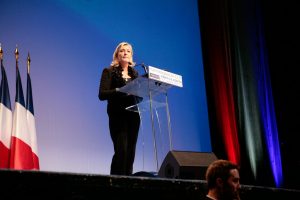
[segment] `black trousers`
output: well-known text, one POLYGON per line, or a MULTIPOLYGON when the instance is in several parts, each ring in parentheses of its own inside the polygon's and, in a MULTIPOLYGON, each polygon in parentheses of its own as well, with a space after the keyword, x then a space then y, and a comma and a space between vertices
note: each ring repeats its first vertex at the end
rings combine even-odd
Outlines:
POLYGON ((110 134, 113 142, 114 148, 114 154, 112 159, 111 166, 110 174, 115 175, 131 175, 133 171, 133 165, 135 157, 136 146, 140 124, 140 118, 139 113, 130 111, 125 110, 119 113, 109 113, 109 124, 110 134))

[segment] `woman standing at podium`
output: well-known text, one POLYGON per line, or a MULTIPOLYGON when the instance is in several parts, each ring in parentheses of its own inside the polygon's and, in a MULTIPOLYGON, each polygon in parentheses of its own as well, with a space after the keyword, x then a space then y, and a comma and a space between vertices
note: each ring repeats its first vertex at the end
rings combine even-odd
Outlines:
POLYGON ((128 95, 119 91, 119 89, 134 79, 138 77, 138 72, 134 69, 135 63, 133 60, 133 52, 132 45, 126 42, 121 42, 116 48, 113 54, 113 59, 111 65, 103 69, 101 77, 98 97, 102 101, 107 100, 107 112, 109 119, 109 129, 114 148, 114 153, 111 164, 110 174, 115 175, 131 175, 133 171, 133 162, 134 164, 136 146, 140 124, 140 116, 138 112, 128 111, 126 107, 137 104, 137 98, 132 95, 128 95))

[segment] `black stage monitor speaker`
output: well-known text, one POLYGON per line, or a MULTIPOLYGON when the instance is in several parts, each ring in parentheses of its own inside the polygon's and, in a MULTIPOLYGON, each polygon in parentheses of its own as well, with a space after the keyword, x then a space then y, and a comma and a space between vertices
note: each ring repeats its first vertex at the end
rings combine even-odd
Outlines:
POLYGON ((201 152, 179 151, 169 151, 162 164, 158 173, 159 178, 160 177, 167 178, 190 179, 194 179, 205 180, 205 176, 206 170, 209 164, 210 164, 214 161, 218 159, 217 158, 214 153, 210 152, 201 152))

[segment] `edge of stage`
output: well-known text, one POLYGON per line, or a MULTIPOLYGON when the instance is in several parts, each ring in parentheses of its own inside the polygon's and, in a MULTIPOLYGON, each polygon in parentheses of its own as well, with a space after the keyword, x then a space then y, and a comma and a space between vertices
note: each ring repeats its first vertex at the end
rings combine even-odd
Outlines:
MULTIPOLYGON (((1 169, 0 174, 1 198, 11 199, 19 197, 28 197, 31 199, 47 199, 51 198, 56 199, 92 199, 104 197, 107 198, 132 197, 136 197, 144 199, 184 199, 200 199, 206 195, 206 182, 202 180, 174 179, 142 176, 126 176, 104 175, 74 173, 21 170, 11 170, 1 169)), ((291 198, 295 199, 300 198, 300 190, 266 187, 258 186, 242 185, 241 194, 241 199, 244 200, 266 196, 269 198, 284 198, 286 199, 291 198)))

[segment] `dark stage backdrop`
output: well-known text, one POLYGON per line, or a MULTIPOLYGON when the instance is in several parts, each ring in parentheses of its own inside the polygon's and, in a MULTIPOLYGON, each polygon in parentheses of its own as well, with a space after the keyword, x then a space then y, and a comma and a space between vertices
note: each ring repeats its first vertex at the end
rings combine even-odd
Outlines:
POLYGON ((299 188, 299 170, 298 142, 297 138, 299 117, 299 77, 296 71, 299 61, 299 31, 297 27, 299 15, 295 1, 279 2, 270 0, 256 1, 248 0, 236 1, 228 0, 224 1, 220 0, 203 1, 199 0, 201 27, 204 61, 206 76, 213 151, 221 158, 227 158, 241 163, 241 175, 243 183, 299 188))

